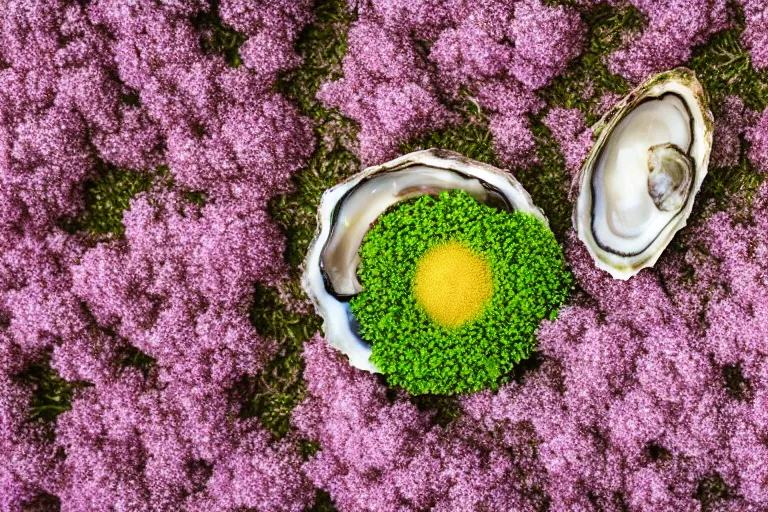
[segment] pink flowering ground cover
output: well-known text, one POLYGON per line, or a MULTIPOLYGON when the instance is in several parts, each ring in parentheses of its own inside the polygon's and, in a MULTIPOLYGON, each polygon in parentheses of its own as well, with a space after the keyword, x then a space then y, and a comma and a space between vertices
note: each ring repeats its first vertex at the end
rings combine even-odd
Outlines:
POLYGON ((637 511, 768 510, 768 185, 762 185, 768 165, 768 11, 763 0, 544 1, 540 0, 170 0, 162 2, 115 0, 7 0, 0 10, 0 511, 472 511, 637 511), (321 191, 358 169, 411 150, 435 146, 511 169, 546 213, 580 286, 555 320, 540 326, 537 352, 495 393, 415 397, 353 367, 327 345, 298 285, 301 258, 314 228, 314 214, 321 191), (592 145, 590 125, 645 76, 680 65, 693 67, 709 94, 716 118, 712 166, 689 223, 655 267, 621 283, 598 271, 570 229, 569 184, 592 145))

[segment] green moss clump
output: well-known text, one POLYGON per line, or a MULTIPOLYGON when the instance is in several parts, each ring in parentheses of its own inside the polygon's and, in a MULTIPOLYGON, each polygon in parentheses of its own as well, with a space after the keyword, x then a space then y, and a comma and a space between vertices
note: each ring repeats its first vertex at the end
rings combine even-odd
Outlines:
POLYGON ((578 108, 587 115, 587 124, 591 125, 599 119, 598 106, 604 93, 613 93, 624 95, 629 92, 630 86, 623 77, 611 73, 606 64, 607 56, 620 47, 625 35, 641 31, 645 21, 641 13, 636 8, 631 6, 619 10, 607 5, 599 5, 581 15, 588 28, 588 43, 583 54, 571 63, 566 73, 554 79, 551 84, 540 91, 540 95, 547 103, 548 107, 578 108))
POLYGON ((554 319, 560 306, 567 298, 573 282, 571 274, 567 271, 561 249, 551 232, 543 222, 529 213, 501 211, 479 203, 464 191, 451 191, 433 197, 427 195, 401 205, 381 216, 366 237, 360 251, 361 259, 359 275, 364 291, 351 300, 351 309, 360 326, 360 336, 373 344, 372 360, 393 384, 400 385, 412 393, 456 393, 496 387, 507 379, 516 364, 528 357, 534 348, 536 331, 543 318, 554 319), (443 327, 434 322, 416 300, 411 290, 418 260, 431 248, 450 241, 462 243, 488 260, 491 270, 494 292, 479 317, 455 328, 443 327))
POLYGON ((34 389, 31 405, 31 420, 44 422, 49 425, 55 424, 57 417, 61 414, 70 410, 72 401, 76 390, 91 386, 88 382, 70 382, 61 378, 57 372, 50 366, 50 354, 46 354, 43 358, 30 365, 22 374, 18 375, 18 379, 34 389))
POLYGON ((756 71, 752 65, 750 55, 741 42, 741 34, 744 27, 743 20, 738 20, 737 27, 716 34, 705 44, 695 49, 692 57, 687 65, 696 72, 698 78, 710 99, 712 105, 718 105, 726 95, 737 95, 742 99, 747 107, 757 110, 763 110, 768 104, 768 71, 756 71))
POLYGON ((348 8, 346 0, 317 0, 314 7, 315 21, 305 29, 296 44, 296 50, 302 59, 302 65, 281 77, 275 89, 297 104, 301 113, 311 119, 318 142, 317 150, 305 167, 293 175, 293 192, 273 198, 270 204, 270 213, 286 235, 288 243, 286 259, 294 270, 294 277, 298 278, 300 266, 316 228, 317 208, 322 192, 359 170, 359 161, 347 148, 353 145, 356 138, 356 127, 350 120, 343 118, 337 110, 327 110, 317 98, 317 94, 322 84, 342 77, 342 61, 347 49, 347 31, 356 17, 348 8))
POLYGON ((237 68, 243 63, 239 53, 239 48, 248 40, 246 36, 223 23, 219 14, 219 0, 213 0, 209 9, 201 13, 191 21, 193 26, 201 32, 200 43, 202 49, 205 53, 222 55, 230 67, 237 68))
POLYGON ((259 334, 266 338, 278 340, 280 347, 278 353, 260 374, 247 376, 242 385, 244 395, 243 406, 239 416, 245 418, 258 417, 265 428, 271 432, 275 438, 283 438, 290 429, 290 420, 292 409, 306 397, 306 388, 301 376, 303 369, 303 361, 301 356, 303 341, 309 338, 320 329, 319 317, 305 315, 292 311, 281 304, 278 290, 257 284, 253 305, 250 311, 250 320, 259 334))
POLYGON ((66 228, 72 231, 84 231, 94 235, 106 235, 123 236, 125 229, 122 220, 124 211, 130 208, 130 200, 139 193, 147 191, 151 188, 156 178, 156 174, 141 172, 137 172, 101 164, 98 177, 86 183, 85 190, 85 211, 66 228))
POLYGON ((141 371, 146 379, 157 364, 157 360, 137 348, 130 345, 127 345, 118 352, 118 362, 121 367, 126 368, 134 368, 141 371))

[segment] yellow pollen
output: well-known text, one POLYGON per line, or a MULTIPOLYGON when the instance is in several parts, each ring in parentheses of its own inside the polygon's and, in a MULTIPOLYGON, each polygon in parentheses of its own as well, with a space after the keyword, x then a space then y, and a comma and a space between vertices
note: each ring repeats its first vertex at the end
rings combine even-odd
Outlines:
POLYGON ((490 267, 485 258, 474 253, 463 244, 453 241, 432 248, 425 253, 418 262, 413 282, 413 292, 418 302, 435 322, 444 327, 456 328, 480 315, 493 292, 493 286, 490 267))

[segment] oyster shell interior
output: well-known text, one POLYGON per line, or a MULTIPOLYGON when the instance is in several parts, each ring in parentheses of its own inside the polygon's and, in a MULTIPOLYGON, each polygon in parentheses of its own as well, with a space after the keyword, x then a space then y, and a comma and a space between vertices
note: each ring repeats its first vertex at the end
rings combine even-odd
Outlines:
POLYGON ((696 194, 707 171, 712 138, 712 119, 700 85, 691 70, 679 69, 655 77, 631 93, 604 119, 596 130, 600 135, 579 176, 580 190, 574 215, 574 226, 600 268, 609 272, 616 278, 627 279, 643 268, 653 265, 679 229, 685 226, 696 194))
POLYGON ((360 260, 358 251, 367 232, 375 221, 391 207, 404 200, 426 194, 435 194, 447 190, 465 190, 478 201, 499 208, 529 212, 548 225, 547 219, 520 184, 509 173, 444 150, 430 149, 409 154, 383 165, 369 168, 328 190, 322 196, 318 213, 318 229, 309 249, 302 281, 305 290, 323 319, 326 337, 333 346, 347 354, 352 365, 363 370, 377 372, 375 365, 370 362, 371 346, 359 337, 356 321, 350 311, 349 300, 362 290, 356 275, 360 260))
POLYGON ((360 260, 358 251, 369 228, 388 208, 403 200, 426 194, 437 194, 442 191, 451 190, 465 190, 478 201, 484 203, 494 203, 507 209, 511 209, 503 195, 477 179, 454 171, 429 167, 422 165, 416 165, 406 169, 378 173, 363 180, 354 188, 354 193, 349 194, 340 201, 336 209, 331 234, 323 250, 321 263, 331 288, 337 296, 349 296, 360 293, 362 289, 357 279, 357 270, 360 260))

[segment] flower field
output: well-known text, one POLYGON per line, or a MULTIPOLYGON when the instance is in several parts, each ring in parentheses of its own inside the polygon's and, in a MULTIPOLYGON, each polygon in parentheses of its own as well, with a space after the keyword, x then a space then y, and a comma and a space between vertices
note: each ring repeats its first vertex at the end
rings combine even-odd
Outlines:
POLYGON ((0 512, 199 511, 737 511, 768 510, 768 183, 768 3, 756 0, 0 0, 0 512), (546 215, 577 283, 555 320, 541 323, 533 356, 517 365, 499 389, 449 395, 414 395, 377 375, 356 370, 322 338, 321 322, 300 286, 303 259, 315 229, 321 192, 364 167, 433 146, 512 171, 546 215), (593 144, 591 126, 647 76, 679 66, 694 69, 708 96, 715 116, 713 157, 692 215, 655 266, 624 282, 598 270, 571 227, 571 182, 593 144))

